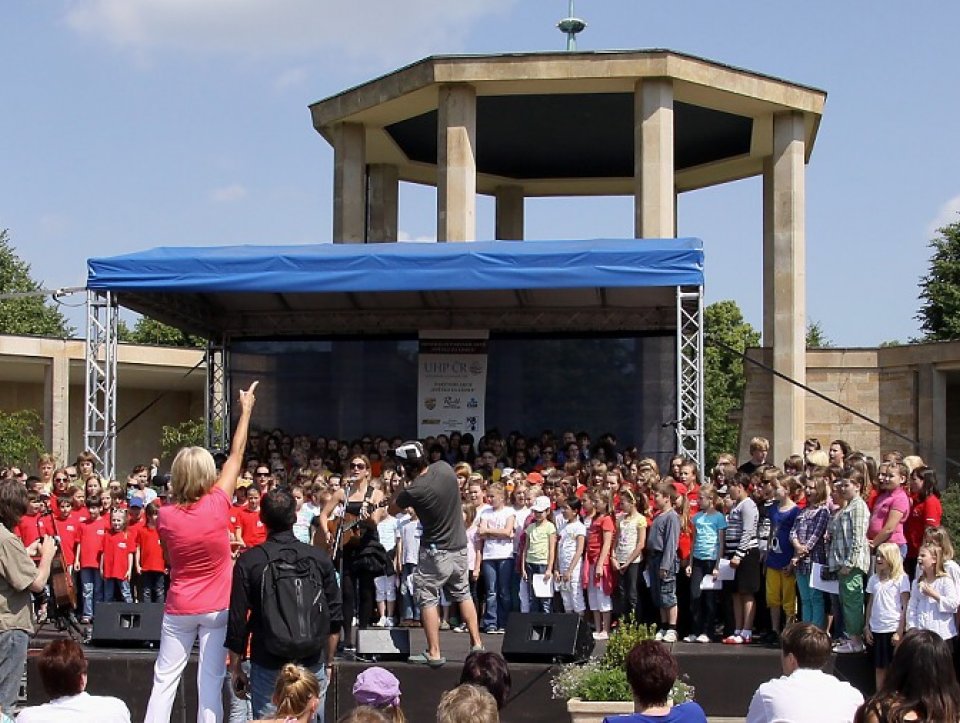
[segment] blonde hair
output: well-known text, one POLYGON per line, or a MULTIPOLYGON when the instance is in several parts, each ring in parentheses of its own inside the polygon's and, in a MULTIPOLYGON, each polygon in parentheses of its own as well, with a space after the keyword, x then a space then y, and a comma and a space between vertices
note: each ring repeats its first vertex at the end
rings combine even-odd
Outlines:
POLYGON ((217 476, 216 466, 212 456, 205 448, 194 446, 182 448, 175 457, 171 466, 171 489, 174 500, 179 504, 188 504, 198 501, 210 490, 217 476))
POLYGON ((273 696, 273 702, 277 709, 276 716, 300 717, 310 706, 311 697, 319 699, 320 687, 317 678, 309 669, 288 662, 279 672, 273 696))
POLYGON ((949 532, 942 526, 936 527, 929 527, 924 530, 923 541, 932 543, 940 547, 942 551, 944 560, 954 560, 955 552, 949 532))
POLYGON ((876 553, 878 557, 882 557, 886 564, 889 572, 889 579, 898 582, 904 574, 903 564, 898 545, 893 543, 886 542, 879 545, 876 549, 876 553))
POLYGON ((498 723, 499 715, 495 698, 488 690, 479 686, 470 684, 463 684, 444 693, 437 710, 437 723, 498 723))
MULTIPOLYGON (((946 576, 945 564, 945 556, 943 548, 939 545, 933 542, 925 542, 919 547, 920 552, 926 549, 935 555, 934 576, 938 578, 946 576)), ((918 569, 918 578, 922 574, 918 569)))

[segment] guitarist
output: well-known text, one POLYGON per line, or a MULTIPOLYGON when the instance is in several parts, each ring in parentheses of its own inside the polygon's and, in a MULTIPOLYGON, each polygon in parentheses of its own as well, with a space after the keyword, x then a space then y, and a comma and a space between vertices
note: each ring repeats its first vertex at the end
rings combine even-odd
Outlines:
POLYGON ((386 515, 381 504, 384 498, 381 490, 375 489, 372 483, 370 460, 364 455, 355 455, 349 459, 348 470, 344 476, 344 486, 333 491, 318 516, 319 529, 326 532, 327 546, 340 571, 343 603, 343 631, 342 640, 345 653, 355 653, 352 621, 356 615, 359 628, 368 628, 372 624, 376 608, 375 597, 375 578, 383 573, 386 556, 376 534, 376 525, 386 515), (336 551, 332 548, 339 534, 330 530, 329 522, 337 505, 344 505, 344 513, 339 525, 352 527, 349 534, 344 533, 336 551), (382 561, 377 569, 382 552, 382 561))

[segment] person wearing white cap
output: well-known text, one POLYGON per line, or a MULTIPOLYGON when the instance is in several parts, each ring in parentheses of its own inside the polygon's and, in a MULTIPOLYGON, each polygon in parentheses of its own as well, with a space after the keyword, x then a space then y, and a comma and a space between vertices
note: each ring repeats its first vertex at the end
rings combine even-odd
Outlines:
POLYGON ((535 499, 531 508, 535 519, 524 529, 526 544, 522 547, 521 558, 521 573, 523 579, 528 586, 532 612, 551 613, 552 581, 555 563, 557 530, 549 515, 551 506, 550 497, 540 496, 535 499))

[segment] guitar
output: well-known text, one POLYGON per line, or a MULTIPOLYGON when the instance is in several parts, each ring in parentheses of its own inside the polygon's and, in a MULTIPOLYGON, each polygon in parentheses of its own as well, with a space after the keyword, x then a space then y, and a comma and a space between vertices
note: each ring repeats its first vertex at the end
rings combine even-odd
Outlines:
POLYGON ((40 517, 49 516, 56 543, 56 551, 52 560, 49 580, 53 594, 54 602, 58 610, 75 610, 77 605, 77 594, 72 575, 68 571, 64 556, 56 517, 47 505, 45 510, 46 514, 40 517))
MULTIPOLYGON (((361 523, 365 521, 358 515, 344 513, 344 515, 336 520, 328 520, 328 530, 334 536, 332 541, 328 546, 325 534, 316 534, 315 539, 318 546, 326 548, 331 557, 345 548, 358 543, 363 533, 358 529, 361 523)), ((378 509, 389 506, 391 500, 386 498, 380 502, 368 507, 370 515, 378 509)))

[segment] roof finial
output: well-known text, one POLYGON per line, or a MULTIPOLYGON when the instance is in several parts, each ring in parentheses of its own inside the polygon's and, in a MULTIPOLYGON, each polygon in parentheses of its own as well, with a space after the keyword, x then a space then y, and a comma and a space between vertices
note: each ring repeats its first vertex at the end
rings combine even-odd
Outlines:
POLYGON ((574 0, 568 0, 568 16, 560 21, 557 26, 567 37, 567 51, 576 51, 576 35, 585 29, 587 26, 586 22, 574 15, 574 0))

